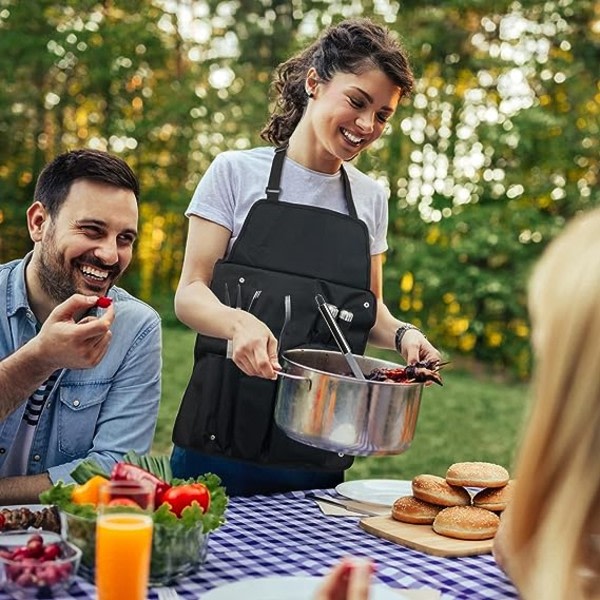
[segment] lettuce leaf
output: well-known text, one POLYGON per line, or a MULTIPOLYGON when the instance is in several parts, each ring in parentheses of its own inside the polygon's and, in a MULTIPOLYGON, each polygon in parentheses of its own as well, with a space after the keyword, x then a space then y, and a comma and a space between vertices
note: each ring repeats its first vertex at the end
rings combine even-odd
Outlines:
POLYGON ((61 510, 68 513, 79 517, 95 519, 97 515, 94 505, 88 504, 78 504, 71 502, 71 493, 77 484, 68 484, 60 481, 48 490, 40 494, 40 501, 44 504, 54 505, 61 510))

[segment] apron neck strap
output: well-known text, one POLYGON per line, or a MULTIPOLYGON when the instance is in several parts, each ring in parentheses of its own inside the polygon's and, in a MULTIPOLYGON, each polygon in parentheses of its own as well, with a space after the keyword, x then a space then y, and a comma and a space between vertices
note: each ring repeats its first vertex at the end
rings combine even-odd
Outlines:
POLYGON ((287 148, 287 144, 286 144, 275 149, 275 152, 271 167, 268 183, 266 189, 266 196, 268 200, 277 201, 279 200, 280 188, 280 182, 282 170, 287 148))
MULTIPOLYGON (((280 183, 283 165, 287 149, 287 144, 286 144, 275 149, 275 153, 273 159, 266 192, 266 196, 268 200, 279 201, 279 195, 281 190, 280 183)), ((352 218, 357 218, 357 214, 352 195, 349 179, 343 165, 340 166, 340 171, 348 213, 352 218)))

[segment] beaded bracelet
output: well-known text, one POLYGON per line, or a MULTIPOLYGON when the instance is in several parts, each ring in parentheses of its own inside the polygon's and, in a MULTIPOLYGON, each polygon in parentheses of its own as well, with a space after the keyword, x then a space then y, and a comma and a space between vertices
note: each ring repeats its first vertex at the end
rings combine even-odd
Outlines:
POLYGON ((398 328, 395 333, 395 345, 397 352, 401 354, 401 343, 403 338, 407 331, 411 330, 415 330, 422 334, 426 339, 426 337, 419 328, 411 324, 407 323, 398 328))

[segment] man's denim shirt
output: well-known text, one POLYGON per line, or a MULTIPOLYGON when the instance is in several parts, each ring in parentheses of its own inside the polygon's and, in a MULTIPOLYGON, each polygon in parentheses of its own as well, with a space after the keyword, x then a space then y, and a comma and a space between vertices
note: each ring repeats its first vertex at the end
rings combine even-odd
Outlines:
MULTIPOLYGON (((129 450, 147 454, 152 444, 160 400, 161 340, 160 318, 154 310, 122 289, 113 286, 109 293, 115 305, 115 319, 111 327, 112 337, 107 353, 96 367, 88 369, 63 369, 42 413, 29 456, 27 475, 47 472, 54 483, 60 480, 71 483, 70 473, 84 457, 93 459, 108 471, 129 450)), ((13 353, 36 335, 36 319, 28 303, 25 282, 25 267, 31 255, 0 266, 0 360, 13 353)), ((23 403, 0 424, 0 466, 7 455, 24 413, 26 402, 25 397, 23 403)))

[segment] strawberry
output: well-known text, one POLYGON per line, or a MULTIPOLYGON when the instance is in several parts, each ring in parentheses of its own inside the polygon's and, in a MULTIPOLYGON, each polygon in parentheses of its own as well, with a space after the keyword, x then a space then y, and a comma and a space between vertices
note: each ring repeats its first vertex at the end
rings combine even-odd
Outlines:
POLYGON ((99 297, 96 303, 96 306, 100 308, 105 309, 109 307, 112 303, 112 298, 111 298, 107 296, 102 296, 104 297, 99 297))

